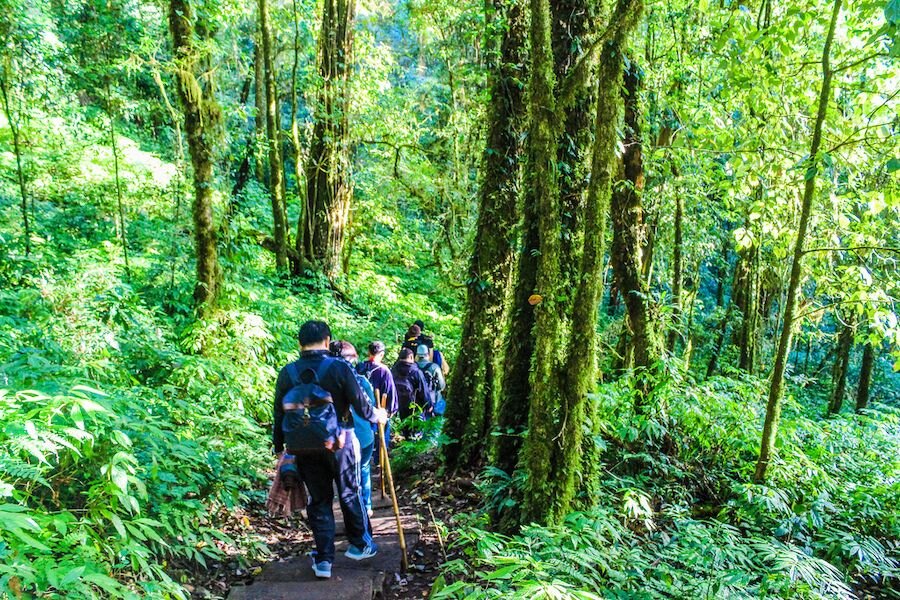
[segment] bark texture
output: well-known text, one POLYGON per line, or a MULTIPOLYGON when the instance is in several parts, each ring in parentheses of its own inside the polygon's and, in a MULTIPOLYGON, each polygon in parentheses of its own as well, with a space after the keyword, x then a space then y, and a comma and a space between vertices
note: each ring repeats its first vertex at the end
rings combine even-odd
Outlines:
POLYGON ((350 148, 348 136, 348 83, 352 60, 353 26, 355 15, 355 0, 324 0, 317 61, 322 84, 317 105, 310 154, 306 169, 306 205, 298 226, 297 250, 306 262, 321 266, 326 275, 333 277, 340 273, 345 229, 348 221, 352 194, 350 175, 350 148))
MULTIPOLYGON (((613 233, 611 255, 616 281, 626 307, 626 332, 628 339, 625 355, 631 359, 633 367, 642 371, 654 364, 660 356, 659 340, 653 324, 652 307, 646 280, 642 277, 641 247, 643 226, 643 213, 642 194, 644 187, 644 178, 639 103, 641 74, 638 66, 632 61, 624 76, 623 94, 625 109, 625 138, 618 183, 611 200, 611 217, 613 233)), ((645 393, 638 393, 636 409, 641 412, 645 393)))
POLYGON ((173 52, 176 63, 176 77, 178 93, 184 115, 184 125, 193 169, 194 197, 192 208, 196 256, 196 284, 193 299, 200 308, 206 311, 214 305, 219 292, 221 275, 218 259, 216 230, 213 224, 213 170, 221 116, 221 111, 215 99, 212 85, 208 80, 203 87, 196 79, 198 52, 195 46, 192 10, 189 0, 170 0, 168 18, 170 31, 173 39, 173 52))
POLYGON ((526 29, 524 0, 509 3, 497 1, 494 15, 505 22, 499 56, 492 78, 492 91, 486 149, 483 158, 484 177, 481 188, 479 210, 473 253, 468 268, 466 303, 459 356, 450 380, 444 431, 453 442, 443 447, 445 463, 452 468, 482 462, 487 449, 501 373, 502 341, 499 324, 504 323, 506 299, 509 293, 516 240, 515 231, 519 216, 518 199, 520 172, 520 139, 524 115, 524 91, 520 82, 524 80, 526 53, 526 29))
POLYGON ((273 41, 267 0, 258 0, 260 34, 262 43, 266 106, 266 123, 269 173, 269 187, 272 206, 274 250, 276 259, 276 268, 281 274, 288 269, 287 235, 287 222, 284 198, 283 166, 282 162, 276 81, 273 41))
POLYGON ((842 325, 838 338, 835 361, 833 366, 832 377, 833 388, 828 408, 828 415, 839 413, 842 407, 845 395, 850 355, 855 334, 855 324, 850 320, 846 320, 842 325))

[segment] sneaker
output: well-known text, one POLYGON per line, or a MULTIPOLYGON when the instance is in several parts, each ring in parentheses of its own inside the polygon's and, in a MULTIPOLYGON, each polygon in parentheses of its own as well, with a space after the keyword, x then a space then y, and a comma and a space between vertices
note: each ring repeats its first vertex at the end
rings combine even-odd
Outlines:
POLYGON ((367 509, 367 515, 370 519, 373 516, 374 512, 372 508, 370 507, 368 508, 367 509))
POLYGON ((349 546, 345 554, 347 558, 358 561, 369 559, 377 554, 377 547, 373 542, 363 548, 359 548, 351 544, 349 546))
POLYGON ((332 563, 327 561, 315 562, 315 559, 312 566, 314 573, 317 578, 324 579, 330 579, 332 572, 332 563))

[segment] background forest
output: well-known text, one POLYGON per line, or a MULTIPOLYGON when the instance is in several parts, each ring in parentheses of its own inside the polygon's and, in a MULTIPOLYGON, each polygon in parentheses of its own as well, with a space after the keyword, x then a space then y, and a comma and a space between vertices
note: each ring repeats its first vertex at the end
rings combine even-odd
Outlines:
POLYGON ((404 0, 2 0, 0 21, 0 596, 16 598, 188 598, 191 573, 219 563, 265 555, 261 538, 235 515, 264 495, 270 452, 271 397, 277 370, 296 355, 296 329, 305 318, 324 318, 342 339, 392 342, 420 317, 452 363, 443 433, 436 442, 400 443, 398 455, 428 454, 441 463, 442 477, 475 474, 481 510, 446 522, 455 553, 433 585, 433 598, 900 598, 900 273, 900 67, 900 0, 670 0, 404 0))

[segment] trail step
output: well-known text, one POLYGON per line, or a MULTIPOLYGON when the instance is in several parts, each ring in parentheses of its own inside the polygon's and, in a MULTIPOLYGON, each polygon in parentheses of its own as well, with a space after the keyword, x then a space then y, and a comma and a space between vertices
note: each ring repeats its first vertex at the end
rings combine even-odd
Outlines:
MULTIPOLYGON (((228 600, 370 600, 381 597, 386 575, 400 571, 401 553, 394 514, 389 500, 382 502, 378 493, 373 500, 374 515, 371 520, 374 537, 379 549, 375 557, 364 561, 353 561, 344 556, 348 543, 345 536, 341 513, 338 505, 333 506, 337 525, 336 556, 330 580, 319 580, 313 575, 310 556, 300 556, 280 562, 269 563, 253 584, 231 588, 228 600)), ((419 532, 418 522, 414 514, 401 508, 401 517, 407 548, 410 553, 418 540, 419 532)))

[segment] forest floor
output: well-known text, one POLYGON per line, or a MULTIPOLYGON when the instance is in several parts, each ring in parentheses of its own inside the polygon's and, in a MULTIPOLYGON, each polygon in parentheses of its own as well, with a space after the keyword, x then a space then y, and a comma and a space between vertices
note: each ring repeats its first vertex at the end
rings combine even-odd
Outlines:
MULTIPOLYGON (((397 475, 396 487, 401 514, 410 515, 419 534, 411 536, 408 550, 408 573, 401 574, 399 560, 393 571, 385 571, 383 589, 379 597, 388 600, 427 598, 444 562, 455 557, 447 547, 447 528, 458 515, 472 514, 478 507, 478 494, 471 477, 465 476, 446 478, 438 474, 439 465, 434 451, 422 456, 404 473, 397 475)), ((248 593, 255 583, 266 579, 266 574, 286 563, 306 563, 308 554, 313 548, 312 534, 301 513, 289 518, 269 516, 263 499, 255 499, 234 514, 228 533, 233 536, 259 538, 267 549, 259 557, 242 566, 238 560, 212 564, 208 570, 195 573, 191 579, 195 582, 188 587, 194 599, 226 598, 232 590, 246 586, 248 593)), ((377 470, 373 470, 373 494, 377 515, 391 509, 378 510, 378 506, 387 506, 391 502, 381 500, 380 483, 377 470)), ((376 543, 393 544, 393 540, 381 542, 376 531, 376 543)), ((338 542, 342 539, 339 526, 338 542)), ((269 473, 269 482, 275 474, 269 473)))

